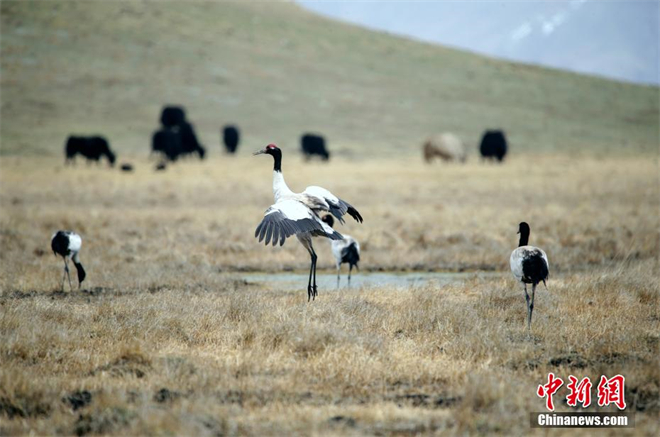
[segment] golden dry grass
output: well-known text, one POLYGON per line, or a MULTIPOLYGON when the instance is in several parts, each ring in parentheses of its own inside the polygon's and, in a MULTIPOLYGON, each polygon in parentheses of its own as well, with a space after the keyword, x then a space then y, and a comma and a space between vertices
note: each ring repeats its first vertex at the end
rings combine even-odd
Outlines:
MULTIPOLYGON (((304 287, 278 291, 267 284, 246 282, 241 271, 307 270, 308 257, 294 239, 278 250, 258 245, 252 234, 271 198, 271 159, 262 157, 183 162, 159 174, 139 158, 135 174, 82 165, 70 170, 47 159, 10 157, 0 161, 0 434, 97 434, 302 435, 529 434, 529 412, 544 410, 535 390, 551 370, 563 377, 625 374, 629 410, 636 413, 636 429, 610 431, 612 435, 657 435, 660 313, 658 306, 658 163, 648 159, 570 159, 565 156, 521 156, 500 167, 480 164, 424 166, 420 159, 391 159, 306 165, 285 150, 284 172, 294 191, 314 182, 352 202, 365 216, 365 224, 348 223, 342 230, 362 241, 362 270, 419 270, 476 271, 467 281, 451 286, 383 287, 343 290, 321 289, 318 300, 307 304, 304 287), (508 272, 508 256, 517 243, 515 231, 521 219, 532 226, 531 243, 546 249, 551 263, 549 290, 539 289, 531 336, 526 330, 523 294, 508 272), (60 293, 61 261, 49 253, 50 234, 59 227, 78 230, 84 238, 82 260, 89 274, 82 291, 60 293), (485 278, 479 270, 502 272, 485 278)), ((328 244, 319 240, 320 266, 332 268, 328 244)), ((570 430, 550 430, 549 435, 570 434, 570 430)), ((571 410, 557 399, 559 411, 571 410)))

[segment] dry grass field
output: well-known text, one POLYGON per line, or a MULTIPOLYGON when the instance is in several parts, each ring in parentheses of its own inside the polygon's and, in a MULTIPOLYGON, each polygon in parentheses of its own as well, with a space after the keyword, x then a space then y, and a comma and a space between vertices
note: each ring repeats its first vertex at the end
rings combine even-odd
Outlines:
MULTIPOLYGON (((423 165, 421 157, 306 164, 286 146, 283 171, 292 190, 318 183, 353 203, 366 219, 362 226, 350 221, 341 229, 362 243, 362 271, 474 271, 464 282, 451 286, 385 287, 319 290, 318 300, 307 304, 305 285, 285 290, 245 279, 247 272, 307 271, 308 256, 294 238, 281 248, 263 247, 253 237, 254 229, 271 201, 271 158, 245 156, 178 163, 163 173, 152 172, 152 163, 136 158, 134 174, 81 164, 69 169, 53 158, 3 157, 0 164, 0 434, 215 435, 305 435, 530 434, 529 413, 543 411, 544 403, 534 392, 551 370, 561 377, 625 374, 628 411, 635 412, 636 428, 610 431, 610 435, 657 435, 659 403, 659 186, 656 158, 570 158, 564 155, 528 155, 515 157, 502 166, 480 165, 474 157, 467 165, 423 165), (545 249, 552 265, 548 290, 539 289, 531 334, 526 331, 523 293, 508 271, 508 256, 517 243, 517 223, 525 219, 533 227, 530 242, 545 249), (62 262, 49 252, 49 236, 58 228, 76 229, 84 238, 81 260, 89 273, 82 290, 60 292, 62 262)), ((328 243, 318 240, 319 267, 333 270, 328 243)), ((558 411, 574 411, 561 402, 566 393, 564 386, 556 400, 558 411)), ((555 429, 538 434, 563 435, 579 431, 555 429)))

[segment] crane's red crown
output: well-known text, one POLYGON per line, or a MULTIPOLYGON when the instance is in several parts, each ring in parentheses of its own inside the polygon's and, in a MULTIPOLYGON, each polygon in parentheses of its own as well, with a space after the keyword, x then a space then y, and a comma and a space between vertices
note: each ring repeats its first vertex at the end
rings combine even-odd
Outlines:
POLYGON ((271 143, 266 146, 266 149, 270 150, 274 150, 279 148, 275 145, 276 144, 271 143))

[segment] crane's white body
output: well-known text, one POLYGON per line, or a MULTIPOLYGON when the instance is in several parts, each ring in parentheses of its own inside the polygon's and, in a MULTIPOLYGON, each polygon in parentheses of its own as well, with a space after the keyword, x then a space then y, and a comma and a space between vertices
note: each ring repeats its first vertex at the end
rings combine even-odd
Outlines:
POLYGON ((333 230, 320 220, 319 214, 323 212, 330 212, 331 208, 330 203, 339 204, 340 200, 339 198, 326 189, 316 186, 309 186, 301 193, 295 193, 289 188, 284 179, 282 172, 278 171, 273 171, 273 192, 275 204, 271 206, 267 212, 274 209, 284 213, 286 217, 292 220, 299 220, 307 218, 311 219, 320 223, 327 234, 333 234, 333 230))
POLYGON ((323 236, 333 239, 341 239, 342 236, 321 220, 319 214, 320 212, 329 211, 331 207, 323 196, 325 194, 331 201, 335 199, 339 202, 338 198, 328 191, 320 187, 309 187, 302 193, 294 193, 287 185, 281 172, 273 171, 273 192, 275 203, 268 208, 264 215, 264 222, 267 228, 265 235, 267 244, 269 244, 270 236, 276 237, 273 241, 274 246, 279 238, 281 246, 287 237, 294 234, 307 250, 311 252, 311 239, 312 235, 323 236))
POLYGON ((74 262, 79 262, 79 253, 81 249, 82 245, 82 238, 77 233, 72 233, 69 237, 69 249, 71 253, 71 257, 74 262))
POLYGON ((76 233, 71 231, 58 231, 51 236, 51 241, 55 238, 58 232, 64 233, 68 239, 67 253, 65 255, 59 254, 65 257, 72 258, 75 262, 79 262, 78 255, 82 247, 82 239, 80 235, 76 233))
POLYGON ((353 238, 349 235, 344 234, 342 240, 334 240, 330 241, 333 255, 335 259, 338 269, 340 265, 342 258, 342 251, 354 243, 356 246, 359 253, 360 248, 359 243, 353 238))
POLYGON ((512 251, 510 258, 510 266, 512 273, 517 280, 524 283, 532 283, 525 276, 523 269, 523 261, 539 255, 545 262, 549 271, 549 262, 546 254, 542 249, 529 245, 525 246, 521 246, 512 251))

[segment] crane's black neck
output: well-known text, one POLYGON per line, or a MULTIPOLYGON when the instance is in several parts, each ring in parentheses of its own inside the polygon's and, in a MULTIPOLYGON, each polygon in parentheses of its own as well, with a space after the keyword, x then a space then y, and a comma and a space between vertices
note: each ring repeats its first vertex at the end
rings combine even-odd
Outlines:
POLYGON ((281 165, 282 159, 282 154, 280 150, 278 149, 274 149, 276 150, 272 150, 268 153, 273 156, 274 160, 274 171, 282 173, 281 165))
POLYGON ((81 263, 74 261, 74 264, 77 270, 79 284, 83 282, 86 276, 86 273, 81 263))
POLYGON ((528 245, 529 235, 530 232, 529 229, 521 229, 520 232, 519 247, 528 245))

